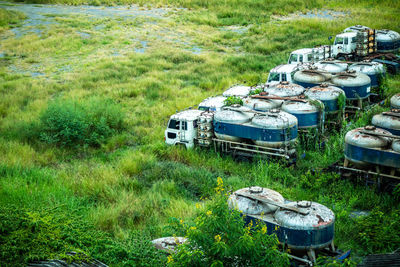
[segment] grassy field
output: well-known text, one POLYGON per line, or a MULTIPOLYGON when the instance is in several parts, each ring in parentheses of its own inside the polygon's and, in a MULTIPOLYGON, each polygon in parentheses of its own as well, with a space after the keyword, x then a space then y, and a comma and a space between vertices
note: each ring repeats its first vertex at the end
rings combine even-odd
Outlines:
MULTIPOLYGON (((271 68, 286 61, 289 53, 294 49, 328 43, 328 35, 334 35, 350 25, 361 24, 376 28, 388 28, 400 32, 399 1, 321 1, 317 0, 243 1, 172 0, 158 1, 77 1, 27 1, 27 3, 46 3, 107 5, 136 4, 131 10, 150 13, 149 17, 95 16, 74 12, 61 15, 48 11, 43 14, 45 23, 31 24, 20 30, 25 14, 9 10, 20 10, 20 4, 2 4, 0 11, 0 94, 0 219, 0 243, 5 245, 0 260, 10 265, 36 259, 56 257, 72 250, 80 250, 112 266, 128 265, 147 266, 165 265, 166 257, 155 252, 147 242, 154 238, 177 234, 176 229, 169 226, 176 219, 192 220, 196 210, 195 204, 213 195, 218 176, 222 177, 227 188, 233 190, 252 185, 264 186, 279 191, 287 199, 316 201, 331 208, 336 214, 335 244, 342 249, 352 249, 354 255, 392 251, 400 246, 399 194, 379 193, 320 170, 341 158, 343 151, 343 137, 346 130, 369 123, 372 115, 389 107, 373 109, 358 120, 347 124, 342 132, 332 134, 324 150, 307 151, 295 168, 267 162, 238 163, 227 157, 203 150, 184 150, 163 145, 163 135, 169 116, 177 110, 196 105, 206 97, 218 94, 234 83, 256 84, 265 81, 271 68), (90 103, 97 112, 93 99, 100 99, 100 103, 112 102, 123 116, 123 126, 105 138, 100 145, 72 147, 48 143, 41 133, 44 113, 50 103, 90 103), (319 8, 345 12, 334 20, 301 17, 292 12, 317 12, 319 8), (358 210, 371 211, 370 216, 355 218, 349 215, 358 210)), ((387 78, 387 98, 400 90, 400 76, 387 78)), ((89 110, 79 112, 83 122, 89 110)))

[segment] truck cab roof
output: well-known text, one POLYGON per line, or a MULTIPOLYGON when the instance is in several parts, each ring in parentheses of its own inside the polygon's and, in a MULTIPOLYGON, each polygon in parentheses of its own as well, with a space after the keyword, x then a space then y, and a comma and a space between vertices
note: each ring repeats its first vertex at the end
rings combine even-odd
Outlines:
POLYGON ((294 64, 281 64, 283 65, 279 65, 270 70, 270 73, 291 73, 298 68, 298 66, 294 64))
POLYGON ((197 119, 203 111, 199 110, 185 110, 180 112, 179 112, 171 116, 171 119, 182 121, 193 121, 197 119))
POLYGON ((344 33, 343 33, 336 35, 336 39, 338 37, 346 38, 345 37, 351 38, 356 36, 357 34, 357 32, 346 32, 344 33))
POLYGON ((308 54, 312 52, 312 48, 301 48, 303 49, 298 49, 292 52, 291 54, 308 54))

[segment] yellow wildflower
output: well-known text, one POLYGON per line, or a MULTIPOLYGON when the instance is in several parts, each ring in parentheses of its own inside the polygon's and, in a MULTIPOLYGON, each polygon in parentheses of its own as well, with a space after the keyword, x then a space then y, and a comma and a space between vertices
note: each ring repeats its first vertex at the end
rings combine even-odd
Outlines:
POLYGON ((180 223, 181 224, 185 223, 184 222, 181 218, 180 223))
POLYGON ((261 230, 261 231, 264 235, 267 231, 267 227, 264 225, 261 230))
POLYGON ((199 208, 201 207, 199 203, 195 203, 197 204, 195 205, 197 209, 201 209, 199 208))
POLYGON ((221 240, 221 236, 219 235, 217 235, 214 237, 216 242, 220 242, 221 240))
POLYGON ((210 210, 206 212, 207 216, 211 216, 212 214, 212 210, 211 212, 210 210))
POLYGON ((167 263, 169 263, 173 262, 173 259, 171 255, 169 255, 167 259, 167 263))
POLYGON ((190 226, 190 230, 196 230, 197 228, 192 226, 191 228, 190 226))

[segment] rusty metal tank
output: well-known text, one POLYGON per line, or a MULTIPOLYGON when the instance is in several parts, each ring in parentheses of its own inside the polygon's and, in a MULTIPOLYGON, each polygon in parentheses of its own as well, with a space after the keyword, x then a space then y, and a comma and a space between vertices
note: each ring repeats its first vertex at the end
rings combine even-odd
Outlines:
POLYGON ((314 100, 302 99, 298 101, 294 100, 285 101, 282 105, 281 109, 286 112, 293 115, 297 118, 298 122, 298 128, 300 129, 313 128, 317 127, 320 123, 323 116, 324 108, 324 104, 318 100, 314 100))
POLYGON ((220 111, 217 111, 214 116, 214 129, 216 137, 220 139, 229 141, 238 142, 242 140, 240 135, 236 134, 238 126, 239 125, 250 122, 250 121, 254 115, 253 113, 249 113, 248 111, 252 111, 249 108, 240 106, 236 106, 234 110, 228 108, 224 108, 220 111))
POLYGON ((380 30, 376 30, 377 51, 380 52, 388 52, 395 53, 399 51, 400 47, 400 35, 399 33, 392 30, 384 29, 380 30))
POLYGON ((377 151, 383 151, 390 147, 391 139, 387 137, 374 135, 377 134, 391 135, 391 133, 385 130, 378 128, 374 126, 365 126, 367 127, 359 128, 355 129, 348 132, 345 137, 345 158, 354 164, 358 166, 365 166, 371 163, 382 164, 387 158, 377 158, 378 154, 377 151))
POLYGON ((285 81, 280 82, 280 83, 272 85, 266 85, 264 88, 264 92, 268 92, 268 95, 272 95, 280 97, 288 97, 297 96, 303 93, 305 89, 304 88, 303 86, 285 81))
POLYGON ((263 188, 258 186, 253 186, 251 187, 243 188, 238 190, 233 194, 229 197, 228 202, 230 208, 239 210, 246 214, 253 215, 265 214, 275 212, 278 208, 277 206, 268 204, 267 203, 257 202, 249 198, 240 195, 239 193, 255 194, 260 198, 270 201, 283 204, 284 203, 284 199, 282 195, 276 191, 267 188, 263 188))
POLYGON ((258 114, 251 119, 251 123, 256 129, 252 130, 252 139, 254 143, 260 146, 270 147, 274 148, 278 148, 288 144, 293 143, 297 140, 298 126, 297 118, 289 113, 277 109, 273 109, 263 114, 258 114))
POLYGON ((372 124, 377 127, 388 131, 395 135, 396 135, 400 136, 400 109, 393 109, 389 112, 384 112, 373 116, 372 120, 372 124))
POLYGON ((238 85, 234 85, 226 90, 222 95, 225 97, 233 96, 240 97, 245 97, 249 95, 252 89, 250 86, 238 85))
POLYGON ((293 78, 294 82, 295 83, 304 87, 304 88, 308 88, 313 87, 322 83, 326 82, 330 80, 332 76, 331 74, 315 67, 310 67, 310 68, 298 71, 295 73, 293 78))
POLYGON ((330 85, 326 83, 322 83, 321 85, 310 88, 305 91, 305 96, 311 99, 320 101, 324 104, 325 112, 325 113, 329 114, 338 112, 340 108, 344 108, 345 104, 346 103, 339 103, 341 95, 345 100, 345 92, 341 89, 332 85, 330 85), (340 106, 342 105, 343 107, 340 106))
POLYGON ((392 147, 392 148, 395 152, 400 153, 400 140, 395 140, 394 142, 393 140, 392 147))
POLYGON ((400 93, 393 95, 390 100, 391 107, 396 109, 400 109, 400 93))
POLYGON ((247 224, 252 222, 254 226, 259 219, 267 225, 267 234, 276 234, 280 243, 287 245, 290 249, 302 250, 319 249, 327 247, 332 244, 334 236, 334 225, 335 217, 333 212, 325 206, 314 202, 306 201, 300 201, 296 202, 284 199, 278 192, 269 189, 256 186, 240 189, 233 193, 229 198, 228 202, 231 209, 235 208, 242 212, 244 219, 247 224))
POLYGON ((275 108, 279 108, 282 104, 283 102, 282 100, 268 99, 258 99, 250 97, 248 97, 243 100, 243 106, 244 106, 257 111, 267 111, 275 108))
POLYGON ((346 93, 346 98, 350 100, 363 99, 367 98, 370 94, 371 83, 371 79, 366 75, 362 73, 350 70, 345 72, 335 75, 331 80, 334 85, 342 89, 346 93))
POLYGON ((159 250, 166 251, 164 252, 170 253, 174 253, 177 246, 187 242, 188 241, 187 238, 183 237, 162 237, 164 238, 159 238, 151 241, 154 246, 159 250))
POLYGON ((333 74, 335 74, 346 71, 348 67, 348 64, 344 62, 331 60, 324 60, 326 61, 322 61, 315 63, 315 66, 319 69, 327 72, 333 74))
POLYGON ((365 61, 361 62, 355 63, 350 66, 349 65, 349 70, 353 70, 368 75, 371 80, 371 87, 378 87, 380 81, 382 77, 386 75, 386 72, 384 67, 382 63, 365 61))
POLYGON ((198 105, 198 109, 200 110, 207 111, 220 111, 225 105, 224 101, 226 100, 226 97, 222 96, 213 96, 215 97, 210 97, 205 99, 198 105))

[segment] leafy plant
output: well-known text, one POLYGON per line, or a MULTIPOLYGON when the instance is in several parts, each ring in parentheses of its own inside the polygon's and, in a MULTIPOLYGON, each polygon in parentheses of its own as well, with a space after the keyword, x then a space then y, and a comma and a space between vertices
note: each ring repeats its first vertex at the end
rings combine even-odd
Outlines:
POLYGON ((262 91, 263 93, 263 89, 261 88, 257 88, 255 89, 250 91, 249 95, 257 95, 261 93, 262 91))
POLYGON ((216 188, 216 194, 213 198, 204 208, 200 208, 197 215, 192 223, 185 223, 181 219, 180 224, 185 230, 188 239, 188 243, 179 246, 176 254, 169 256, 168 261, 168 266, 284 266, 289 264, 287 255, 278 251, 278 241, 276 235, 266 235, 267 229, 265 224, 260 221, 255 225, 250 224, 246 226, 241 213, 237 210, 232 210, 227 206, 228 195, 225 191, 222 179, 218 177, 218 185, 216 188))
POLYGON ((149 241, 149 237, 142 233, 142 234, 131 232, 125 240, 119 240, 106 233, 96 230, 86 222, 82 222, 81 218, 73 213, 60 212, 56 209, 45 209, 34 211, 10 205, 0 207, 0 262, 2 262, 2 266, 25 266, 27 263, 42 260, 57 259, 62 259, 68 262, 73 262, 90 261, 94 258, 108 264, 117 264, 121 266, 161 266, 166 260, 165 255, 155 249, 149 241), (74 255, 69 254, 73 251, 78 253, 74 255))
POLYGON ((93 98, 82 102, 78 102, 70 100, 64 100, 58 99, 49 104, 48 108, 44 111, 40 117, 39 132, 40 140, 50 144, 54 144, 61 147, 98 146, 115 133, 121 131, 123 127, 124 114, 119 105, 115 104, 111 101, 97 98, 93 98))
POLYGON ((224 101, 224 105, 227 106, 231 106, 236 104, 241 105, 243 105, 243 101, 240 97, 234 96, 231 96, 227 97, 224 101))

